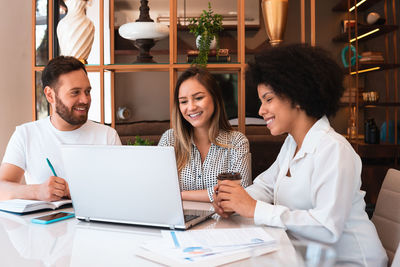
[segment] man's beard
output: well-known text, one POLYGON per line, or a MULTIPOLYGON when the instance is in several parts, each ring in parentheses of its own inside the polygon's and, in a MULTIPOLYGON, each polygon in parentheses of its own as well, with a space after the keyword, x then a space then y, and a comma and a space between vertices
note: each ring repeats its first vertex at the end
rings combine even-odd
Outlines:
POLYGON ((69 110, 67 106, 63 103, 61 99, 56 96, 58 95, 55 96, 56 104, 56 112, 63 120, 72 125, 81 125, 83 124, 87 121, 88 113, 87 111, 85 115, 75 116, 73 114, 73 108, 76 107, 83 107, 87 108, 90 106, 86 104, 75 105, 69 110))

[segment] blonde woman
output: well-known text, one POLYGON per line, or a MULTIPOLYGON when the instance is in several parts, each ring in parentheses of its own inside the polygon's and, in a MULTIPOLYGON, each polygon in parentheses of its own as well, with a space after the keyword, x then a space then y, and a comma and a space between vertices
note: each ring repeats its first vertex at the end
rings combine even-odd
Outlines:
POLYGON ((179 78, 176 85, 174 95, 174 101, 171 119, 173 128, 166 131, 161 138, 159 144, 161 146, 174 146, 175 150, 183 200, 187 200, 209 202, 213 200, 214 187, 217 183, 217 175, 224 172, 240 172, 242 179, 241 184, 244 188, 250 184, 249 145, 247 138, 241 133, 233 130, 227 119, 220 89, 214 77, 204 69, 193 67, 186 70, 179 78))

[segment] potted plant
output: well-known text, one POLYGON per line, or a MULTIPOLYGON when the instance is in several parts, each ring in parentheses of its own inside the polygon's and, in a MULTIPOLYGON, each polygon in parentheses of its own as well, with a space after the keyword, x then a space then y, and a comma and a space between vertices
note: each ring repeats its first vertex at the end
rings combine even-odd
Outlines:
POLYGON ((208 11, 204 9, 199 18, 192 18, 188 21, 190 23, 188 27, 191 33, 192 33, 199 39, 196 42, 198 46, 199 52, 198 56, 193 60, 192 64, 196 64, 204 67, 207 65, 209 50, 210 52, 210 46, 214 38, 216 42, 217 58, 218 58, 219 46, 219 38, 218 33, 223 30, 222 23, 222 16, 219 14, 214 14, 211 7, 211 3, 209 1, 208 6, 208 11))
POLYGON ((127 141, 127 145, 140 146, 149 146, 153 145, 154 142, 146 139, 141 138, 140 136, 136 136, 135 139, 135 140, 133 143, 129 138, 127 141))

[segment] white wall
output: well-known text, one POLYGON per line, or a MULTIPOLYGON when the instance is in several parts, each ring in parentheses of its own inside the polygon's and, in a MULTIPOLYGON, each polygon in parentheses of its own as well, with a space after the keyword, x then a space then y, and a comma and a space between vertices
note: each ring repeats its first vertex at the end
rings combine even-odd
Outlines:
POLYGON ((16 126, 24 122, 32 120, 31 95, 31 5, 31 1, 21 0, 9 1, 0 8, 0 34, 1 38, 0 45, 0 139, 0 162, 3 157, 4 152, 9 139, 16 126))

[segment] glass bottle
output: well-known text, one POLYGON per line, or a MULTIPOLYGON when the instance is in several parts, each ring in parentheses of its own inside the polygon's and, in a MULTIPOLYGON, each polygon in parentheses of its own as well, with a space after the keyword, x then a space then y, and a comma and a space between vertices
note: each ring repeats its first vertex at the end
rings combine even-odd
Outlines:
POLYGON ((350 111, 350 117, 348 121, 348 126, 347 133, 350 139, 352 140, 357 138, 357 134, 356 119, 356 111, 355 107, 352 107, 350 111))

